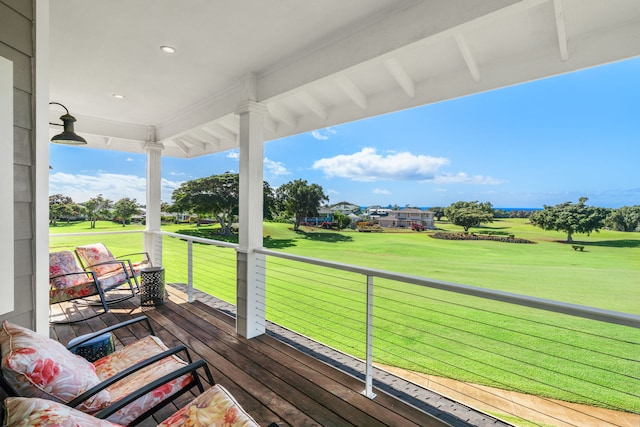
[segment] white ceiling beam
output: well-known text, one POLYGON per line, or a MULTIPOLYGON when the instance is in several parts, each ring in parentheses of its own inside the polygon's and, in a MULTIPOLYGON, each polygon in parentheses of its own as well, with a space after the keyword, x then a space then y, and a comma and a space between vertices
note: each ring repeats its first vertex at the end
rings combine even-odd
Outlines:
POLYGON ((288 111, 283 107, 275 103, 269 103, 267 106, 269 113, 273 116, 279 121, 284 123, 288 125, 289 127, 294 128, 296 127, 296 120, 294 116, 288 111))
POLYGON ((345 70, 367 61, 376 61, 382 56, 415 43, 420 43, 447 30, 461 26, 513 6, 522 9, 531 7, 531 1, 539 3, 550 0, 457 0, 408 1, 406 7, 380 17, 367 25, 352 27, 348 34, 335 38, 333 42, 309 47, 301 51, 299 55, 290 57, 283 61, 277 61, 274 66, 261 72, 258 83, 258 100, 261 102, 272 99, 290 91, 295 93, 296 89, 320 79, 328 77, 334 77, 345 70))
POLYGON ((553 0, 556 27, 560 53, 560 57, 562 61, 566 61, 568 58, 568 43, 565 24, 563 0, 553 0))
POLYGON ((227 128, 219 125, 217 123, 204 127, 204 130, 216 137, 222 139, 235 143, 237 139, 237 134, 234 133, 227 128))
POLYGON ((302 91, 297 93, 296 92, 296 97, 306 106, 313 112, 318 116, 324 120, 328 119, 328 114, 324 105, 321 103, 313 96, 306 91, 302 91))
POLYGON ((180 137, 175 137, 170 140, 183 152, 183 153, 188 155, 190 150, 184 142, 182 142, 180 137))
POLYGON ((185 135, 181 135, 181 139, 190 144, 203 150, 207 150, 207 146, 208 144, 204 141, 193 136, 188 134, 183 134, 185 135))
POLYGON ((476 82, 480 82, 480 75, 478 67, 476 62, 469 48, 463 35, 459 33, 455 35, 455 40, 468 68, 471 75, 476 82))
POLYGON ((367 108, 368 104, 367 96, 355 85, 352 80, 345 76, 341 76, 335 79, 336 82, 340 88, 354 103, 364 110, 367 108))
POLYGON ((264 127, 268 130, 274 132, 275 132, 277 128, 277 124, 268 116, 265 116, 264 119, 264 127))
POLYGON ((415 83, 404 67, 400 63, 396 58, 388 58, 383 62, 387 70, 392 76, 398 84, 411 99, 415 98, 415 83))
POLYGON ((206 144, 211 145, 219 146, 220 142, 220 138, 216 137, 216 136, 209 132, 204 128, 200 128, 198 129, 194 129, 192 132, 195 136, 199 138, 206 143, 206 144))
POLYGON ((235 114, 231 114, 224 117, 216 123, 221 125, 238 136, 240 127, 239 122, 239 116, 235 114))
MULTIPOLYGON (((122 139, 141 141, 146 141, 147 137, 147 126, 135 124, 114 121, 92 117, 73 114, 77 120, 74 124, 75 131, 82 136, 82 134, 89 134, 122 139)), ((60 126, 50 126, 50 128, 55 129, 60 133, 60 126)), ((59 122, 60 120, 56 118, 54 122, 59 122)), ((61 114, 58 112, 58 116, 61 114)))

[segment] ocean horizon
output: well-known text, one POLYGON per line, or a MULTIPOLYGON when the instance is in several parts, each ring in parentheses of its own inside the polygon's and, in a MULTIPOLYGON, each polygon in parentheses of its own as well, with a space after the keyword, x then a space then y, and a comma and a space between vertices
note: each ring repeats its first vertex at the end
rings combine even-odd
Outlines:
MULTIPOLYGON (((519 207, 494 207, 494 210, 501 210, 509 212, 512 211, 530 211, 543 210, 543 208, 519 207)), ((361 209, 367 209, 373 206, 375 206, 381 209, 391 209, 394 207, 390 205, 386 206, 373 205, 371 206, 360 206, 361 209)), ((431 207, 417 207, 418 209, 425 210, 429 209, 431 207)), ((444 208, 445 206, 441 206, 444 208)), ((401 209, 404 207, 400 207, 401 209)))

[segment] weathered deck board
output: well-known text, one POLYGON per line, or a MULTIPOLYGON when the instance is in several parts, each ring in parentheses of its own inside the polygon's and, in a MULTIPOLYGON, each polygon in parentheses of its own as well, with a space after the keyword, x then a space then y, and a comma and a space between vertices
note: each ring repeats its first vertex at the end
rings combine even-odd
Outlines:
MULTIPOLYGON (((382 392, 373 401, 360 394, 363 388, 362 382, 267 335, 248 340, 236 334, 233 318, 201 302, 188 303, 183 292, 169 287, 169 298, 164 306, 140 309, 137 298, 116 305, 107 313, 96 318, 70 325, 52 325, 51 336, 66 344, 73 337, 97 330, 105 326, 143 314, 149 317, 156 334, 169 346, 184 343, 189 349, 194 359, 206 359, 216 381, 226 387, 246 410, 263 426, 275 421, 282 426, 432 426, 443 426, 447 424, 382 392)), ((158 412, 154 418, 145 421, 144 426, 151 426, 176 410, 194 396, 188 392, 175 403, 158 412)), ((116 334, 117 345, 125 345, 146 334, 145 328, 136 326, 116 334)), ((53 306, 58 309, 73 310, 67 306, 53 306)))

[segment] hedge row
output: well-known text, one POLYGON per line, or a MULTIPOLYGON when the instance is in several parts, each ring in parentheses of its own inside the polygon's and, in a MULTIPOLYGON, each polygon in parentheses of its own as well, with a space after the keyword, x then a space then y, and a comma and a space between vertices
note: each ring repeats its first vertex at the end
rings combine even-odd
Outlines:
POLYGON ((439 239, 452 240, 488 240, 504 242, 509 243, 536 243, 526 239, 518 238, 511 236, 480 235, 472 233, 465 233, 459 232, 455 233, 445 232, 438 232, 430 234, 431 237, 439 239))

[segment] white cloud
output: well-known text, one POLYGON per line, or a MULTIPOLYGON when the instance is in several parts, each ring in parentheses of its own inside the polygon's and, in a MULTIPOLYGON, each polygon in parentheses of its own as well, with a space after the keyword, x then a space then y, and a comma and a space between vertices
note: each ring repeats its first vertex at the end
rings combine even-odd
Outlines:
POLYGON ((328 128, 317 130, 312 131, 311 134, 315 139, 322 140, 328 140, 331 135, 335 135, 337 133, 336 130, 331 127, 328 127, 328 128))
POLYGON ((330 158, 321 159, 314 162, 313 168, 322 170, 329 177, 338 177, 367 182, 383 180, 432 180, 439 168, 450 163, 446 158, 417 155, 407 152, 393 153, 385 155, 378 154, 375 148, 367 147, 356 153, 348 155, 340 155, 330 158))
POLYGON ((229 152, 226 157, 232 159, 239 159, 239 152, 235 151, 231 151, 233 152, 229 152))
POLYGON ((264 166, 270 174, 278 176, 285 175, 289 175, 290 173, 286 168, 283 163, 271 160, 266 157, 264 159, 264 166))
MULTIPOLYGON (((71 197, 74 202, 79 203, 84 202, 100 194, 114 202, 126 197, 134 199, 141 204, 146 204, 146 178, 132 175, 117 174, 100 172, 95 175, 56 173, 49 176, 50 194, 61 194, 71 197)), ((172 191, 180 185, 181 181, 174 181, 163 178, 161 182, 161 199, 170 203, 172 191)))
POLYGON ((492 185, 501 184, 505 182, 505 181, 490 177, 479 175, 470 176, 463 172, 456 174, 443 174, 435 177, 432 182, 439 184, 471 184, 492 185))
POLYGON ((389 195, 392 193, 389 190, 377 188, 372 191, 374 194, 389 195))
POLYGON ((133 162, 134 160, 135 159, 128 157, 130 158, 126 158, 126 162, 133 162))

